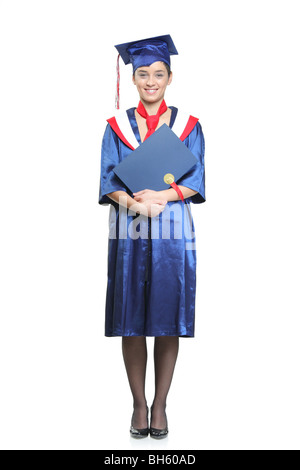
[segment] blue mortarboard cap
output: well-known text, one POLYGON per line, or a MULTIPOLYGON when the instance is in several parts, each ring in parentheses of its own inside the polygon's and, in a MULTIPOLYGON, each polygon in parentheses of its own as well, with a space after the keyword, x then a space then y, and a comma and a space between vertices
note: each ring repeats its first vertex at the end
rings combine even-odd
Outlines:
POLYGON ((163 35, 165 36, 160 36, 132 42, 121 44, 115 46, 123 60, 125 64, 132 63, 133 67, 133 73, 138 68, 142 66, 150 66, 153 62, 162 61, 166 63, 170 66, 170 55, 177 55, 178 53, 170 35, 163 35))
POLYGON ((172 183, 177 181, 193 167, 197 163, 197 159, 187 147, 165 123, 159 128, 127 157, 113 169, 115 173, 125 184, 131 192, 137 192, 144 189, 150 189, 158 191, 168 189, 172 183))

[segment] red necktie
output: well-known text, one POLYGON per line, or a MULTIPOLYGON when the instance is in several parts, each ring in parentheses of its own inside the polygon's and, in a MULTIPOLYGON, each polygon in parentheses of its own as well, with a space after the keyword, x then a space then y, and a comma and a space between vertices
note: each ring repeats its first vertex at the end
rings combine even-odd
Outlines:
POLYGON ((160 106, 156 115, 149 115, 141 101, 140 101, 138 106, 137 111, 142 117, 146 119, 146 123, 148 128, 148 131, 146 135, 144 140, 146 140, 149 136, 153 134, 158 124, 160 116, 168 110, 167 106, 164 100, 163 100, 160 106))
MULTIPOLYGON (((141 101, 140 101, 138 106, 137 111, 142 117, 146 119, 146 123, 148 128, 148 131, 146 135, 144 140, 145 140, 151 135, 154 133, 159 121, 159 117, 164 113, 166 112, 168 108, 167 107, 165 101, 163 100, 160 106, 156 115, 149 115, 141 101)), ((175 182, 173 182, 169 184, 178 194, 183 203, 184 202, 184 198, 182 193, 180 189, 175 182)))

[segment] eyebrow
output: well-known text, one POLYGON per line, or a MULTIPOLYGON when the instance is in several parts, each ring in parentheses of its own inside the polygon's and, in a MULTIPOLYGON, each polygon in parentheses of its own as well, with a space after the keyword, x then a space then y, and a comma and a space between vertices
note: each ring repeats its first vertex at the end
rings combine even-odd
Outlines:
MULTIPOLYGON (((149 73, 145 70, 139 70, 139 73, 149 73)), ((163 70, 156 70, 155 73, 162 72, 166 72, 163 70)))

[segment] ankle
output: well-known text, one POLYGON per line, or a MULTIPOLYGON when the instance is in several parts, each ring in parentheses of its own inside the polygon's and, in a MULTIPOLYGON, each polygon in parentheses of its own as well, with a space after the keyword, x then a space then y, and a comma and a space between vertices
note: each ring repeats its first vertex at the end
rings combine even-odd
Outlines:
POLYGON ((133 404, 133 408, 136 410, 144 409, 147 408, 147 402, 145 400, 139 401, 141 400, 134 400, 133 404))
POLYGON ((164 400, 155 399, 152 404, 151 409, 161 410, 165 410, 167 405, 166 406, 166 401, 164 400))

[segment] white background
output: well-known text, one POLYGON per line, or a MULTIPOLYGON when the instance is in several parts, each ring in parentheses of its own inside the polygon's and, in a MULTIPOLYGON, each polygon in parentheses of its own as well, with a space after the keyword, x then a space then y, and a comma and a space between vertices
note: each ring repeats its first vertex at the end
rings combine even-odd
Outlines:
MULTIPOLYGON (((299 103, 299 25, 297 0, 194 0, 157 2, 72 0, 0 1, 1 218, 0 447, 8 449, 299 449, 300 392, 299 369, 299 103), (180 352, 168 403, 169 437, 161 443, 148 439, 138 443, 129 437, 132 401, 121 353, 121 338, 104 338, 104 314, 107 264, 108 208, 98 205, 101 143, 106 121, 114 112, 116 51, 113 44, 171 33, 180 55, 172 58, 173 82, 166 93, 166 102, 199 117, 206 138, 206 203, 192 207, 197 233, 198 259, 196 337, 180 340, 180 352)), ((138 105, 138 96, 131 82, 131 66, 121 65, 121 109, 138 105)), ((148 403, 153 397, 153 338, 149 338, 148 403)))

